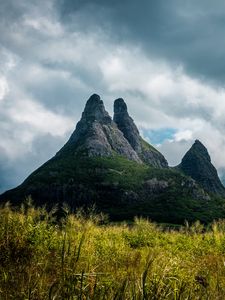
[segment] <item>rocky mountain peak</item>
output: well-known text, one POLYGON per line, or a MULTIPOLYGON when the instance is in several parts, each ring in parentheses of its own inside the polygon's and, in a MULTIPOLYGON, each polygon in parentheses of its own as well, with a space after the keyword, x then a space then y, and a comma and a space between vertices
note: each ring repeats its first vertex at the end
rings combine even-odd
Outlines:
POLYGON ((194 153, 199 156, 200 156, 205 159, 209 161, 210 163, 211 161, 211 159, 207 149, 197 138, 194 143, 190 149, 189 151, 194 154, 194 153))
POLYGON ((108 113, 105 109, 104 104, 99 95, 95 94, 94 94, 87 100, 84 111, 82 114, 82 119, 88 120, 92 121, 97 120, 99 121, 104 119, 108 119, 108 121, 111 121, 111 119, 108 113))
POLYGON ((121 98, 115 100, 114 105, 114 115, 113 120, 117 125, 119 129, 132 147, 136 152, 142 160, 144 162, 155 167, 160 168, 167 168, 168 164, 166 160, 160 152, 159 152, 153 147, 143 140, 139 133, 139 131, 133 120, 130 116, 128 112, 126 102, 121 98))
POLYGON ((114 113, 115 115, 120 114, 125 114, 129 113, 127 111, 127 106, 123 98, 119 98, 115 100, 114 103, 114 113))
POLYGON ((185 174, 191 177, 204 188, 207 192, 212 193, 218 194, 224 196, 225 194, 225 189, 219 179, 216 169, 211 162, 211 159, 207 149, 199 140, 196 140, 192 146, 187 152, 184 156, 179 167, 185 174))
POLYGON ((127 106, 125 102, 122 98, 121 98, 114 100, 114 115, 113 119, 115 123, 116 123, 118 127, 123 133, 125 137, 128 141, 134 150, 138 152, 141 150, 141 142, 139 132, 133 120, 129 115, 127 110, 127 106))

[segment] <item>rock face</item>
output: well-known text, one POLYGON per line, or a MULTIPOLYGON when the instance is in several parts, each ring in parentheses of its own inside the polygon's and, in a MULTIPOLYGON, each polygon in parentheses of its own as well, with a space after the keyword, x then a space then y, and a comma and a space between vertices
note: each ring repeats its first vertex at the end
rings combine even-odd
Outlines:
POLYGON ((56 155, 62 155, 67 152, 71 152, 75 154, 86 154, 90 157, 95 156, 112 156, 115 154, 121 155, 127 158, 127 159, 142 163, 141 159, 140 159, 135 151, 128 142, 112 120, 108 113, 105 109, 103 102, 98 95, 94 94, 88 99, 81 119, 78 123, 75 130, 68 141, 65 145, 56 155))
POLYGON ((123 99, 121 98, 120 98, 114 101, 114 115, 113 119, 115 123, 116 123, 118 127, 123 133, 125 137, 129 142, 132 147, 136 152, 140 152, 141 150, 141 142, 139 132, 133 120, 129 115, 127 110, 127 106, 123 99))
POLYGON ((127 106, 123 99, 120 98, 114 101, 114 116, 113 120, 117 125, 121 132, 123 132, 124 136, 128 141, 133 148, 144 163, 151 165, 158 168, 167 168, 168 164, 164 156, 153 147, 143 140, 139 133, 139 132, 133 120, 129 115, 127 110, 127 106))
POLYGON ((190 149, 183 158, 179 167, 183 172, 185 174, 193 178, 205 191, 223 196, 225 196, 225 189, 219 179, 216 169, 211 162, 211 159, 207 150, 203 144, 197 139, 190 149))

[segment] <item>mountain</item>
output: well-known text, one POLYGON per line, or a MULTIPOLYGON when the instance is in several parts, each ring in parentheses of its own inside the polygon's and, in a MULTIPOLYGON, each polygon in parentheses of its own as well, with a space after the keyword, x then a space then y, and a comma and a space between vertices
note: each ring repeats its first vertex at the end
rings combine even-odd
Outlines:
POLYGON ((184 174, 189 176, 193 178, 203 189, 209 193, 225 196, 225 189, 222 184, 218 176, 216 168, 212 165, 210 156, 205 146, 197 139, 190 149, 184 156, 179 167, 184 174))
POLYGON ((95 94, 88 99, 80 121, 66 144, 48 161, 30 175, 20 186, 6 192, 0 196, 1 203, 9 201, 15 206, 20 205, 30 194, 36 206, 45 205, 49 209, 57 203, 60 207, 65 201, 74 209, 81 206, 85 207, 95 204, 98 210, 108 214, 111 220, 127 220, 137 216, 147 217, 159 222, 183 223, 185 219, 191 221, 198 220, 209 222, 216 218, 221 218, 225 216, 225 200, 214 170, 206 151, 201 147, 193 146, 194 158, 188 159, 184 158, 179 167, 175 169, 169 167, 163 155, 141 138, 133 119, 129 116, 126 104, 123 99, 117 99, 114 104, 114 115, 113 120, 106 111, 103 102, 99 96, 95 94), (200 180, 200 172, 190 172, 192 166, 199 166, 204 174, 204 180, 200 180), (204 185, 208 177, 208 184, 204 185))

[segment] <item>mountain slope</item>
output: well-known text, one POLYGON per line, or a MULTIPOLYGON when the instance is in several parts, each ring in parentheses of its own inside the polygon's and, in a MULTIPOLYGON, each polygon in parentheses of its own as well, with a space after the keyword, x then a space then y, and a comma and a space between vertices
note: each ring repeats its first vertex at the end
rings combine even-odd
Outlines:
POLYGON ((108 214, 112 220, 116 220, 133 219, 134 216, 140 215, 159 222, 182 223, 185 219, 191 221, 198 219, 205 222, 209 222, 215 218, 220 218, 224 215, 224 210, 218 210, 219 201, 218 204, 213 200, 191 179, 174 170, 152 168, 147 165, 128 160, 122 156, 106 157, 97 157, 75 156, 69 155, 65 157, 61 156, 56 156, 50 160, 34 172, 17 188, 3 194, 0 199, 9 200, 15 205, 19 205, 24 200, 26 196, 31 195, 34 201, 35 205, 47 205, 48 209, 57 204, 61 205, 64 201, 73 208, 95 204, 99 210, 108 214))

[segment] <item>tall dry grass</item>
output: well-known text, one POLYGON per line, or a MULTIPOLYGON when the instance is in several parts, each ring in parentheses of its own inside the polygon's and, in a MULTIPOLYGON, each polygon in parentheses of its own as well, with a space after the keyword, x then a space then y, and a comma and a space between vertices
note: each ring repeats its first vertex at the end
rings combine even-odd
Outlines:
POLYGON ((105 224, 104 216, 96 215, 91 212, 87 215, 81 212, 74 214, 66 212, 65 217, 59 222, 54 217, 54 211, 47 213, 45 209, 36 209, 30 205, 22 206, 19 211, 15 211, 8 205, 0 209, 0 299, 56 299, 137 299, 177 299, 225 299, 225 221, 214 222, 207 230, 203 225, 197 222, 191 226, 187 224, 178 230, 166 230, 144 219, 135 219, 133 225, 129 226, 125 223, 119 225, 105 224))

